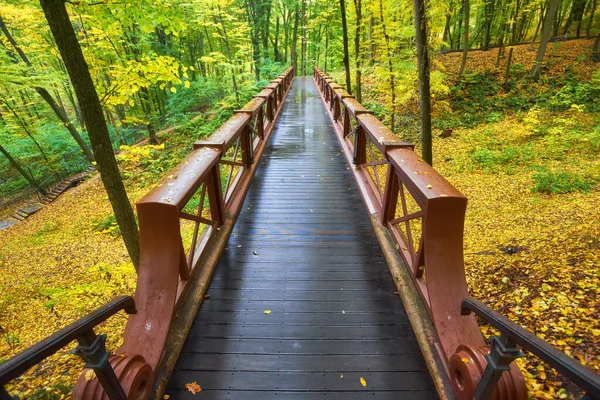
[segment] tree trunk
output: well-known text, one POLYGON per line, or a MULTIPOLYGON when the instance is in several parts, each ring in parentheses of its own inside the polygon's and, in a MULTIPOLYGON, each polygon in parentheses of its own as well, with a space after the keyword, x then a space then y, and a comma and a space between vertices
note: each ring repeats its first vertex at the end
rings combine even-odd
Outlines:
POLYGON ((1 144, 0 146, 0 152, 7 158, 9 162, 28 182, 32 187, 37 189, 41 194, 45 196, 46 192, 42 188, 38 188, 38 185, 33 176, 27 173, 20 165, 8 152, 1 144))
POLYGON ((25 132, 30 139, 32 140, 47 164, 51 169, 52 167, 46 155, 38 141, 35 138, 28 125, 12 106, 9 103, 6 99, 2 99, 1 101, 4 105, 13 115, 17 122, 25 132))
POLYGON ((282 58, 279 49, 279 37, 280 21, 280 17, 281 16, 277 15, 276 23, 275 36, 273 43, 274 55, 275 62, 281 62, 282 58))
POLYGON ((248 20, 249 25, 252 27, 251 41, 253 49, 254 68, 255 74, 255 80, 258 81, 260 80, 260 62, 261 64, 259 39, 260 31, 259 32, 260 24, 260 20, 258 14, 257 6, 255 4, 254 0, 248 0, 247 6, 248 20))
POLYGON ((262 11, 261 13, 263 16, 262 22, 263 26, 263 31, 262 35, 263 43, 263 59, 269 58, 269 47, 270 25, 270 18, 272 5, 271 0, 262 0, 262 11))
POLYGON ((327 62, 328 62, 329 42, 329 32, 328 30, 329 24, 327 24, 325 30, 325 37, 326 35, 325 44, 325 55, 324 68, 324 72, 327 73, 327 69, 328 65, 327 62))
POLYGON ((307 46, 306 27, 307 23, 306 16, 306 0, 302 0, 302 44, 301 42, 302 49, 302 53, 301 55, 302 59, 301 72, 301 76, 306 76, 306 56, 307 46))
POLYGON ((346 79, 346 89, 350 94, 352 93, 351 84, 351 80, 349 59, 348 38, 348 34, 346 18, 345 2, 344 0, 340 0, 340 6, 341 16, 343 35, 343 42, 344 56, 343 61, 345 69, 346 79))
POLYGON ((600 33, 596 38, 595 42, 594 43, 592 52, 593 56, 592 55, 594 62, 600 62, 600 33))
POLYGON ((505 73, 504 88, 504 89, 507 93, 509 90, 509 79, 511 66, 513 53, 513 47, 510 47, 505 73))
POLYGON ((470 4, 469 0, 464 0, 463 8, 464 14, 464 36, 463 53, 459 73, 459 78, 463 75, 466 65, 467 58, 469 45, 469 30, 470 4))
POLYGON ((432 166, 432 142, 431 119, 430 79, 429 60, 427 42, 426 13, 424 0, 413 0, 415 24, 416 42, 418 61, 419 84, 420 102, 421 130, 422 154, 423 160, 432 166))
MULTIPOLYGON (((71 135, 76 141, 86 157, 90 162, 94 161, 94 156, 88 146, 83 140, 81 136, 68 117, 64 109, 59 106, 58 104, 46 89, 41 87, 35 87, 36 92, 44 99, 68 130, 71 135)), ((31 63, 25 54, 18 45, 8 30, 1 16, 0 17, 0 28, 26 65, 32 67, 31 63)))
POLYGON ((361 65, 360 42, 361 30, 362 8, 362 0, 354 0, 356 15, 355 40, 354 38, 355 50, 356 85, 355 88, 356 98, 358 102, 362 102, 361 89, 361 65))
POLYGON ((493 21, 495 9, 495 1, 493 0, 490 3, 489 8, 486 12, 486 19, 485 36, 483 46, 484 50, 488 51, 489 47, 491 38, 491 29, 493 21))
POLYGON ((296 5, 295 14, 295 19, 293 31, 292 36, 292 42, 291 49, 290 53, 291 53, 290 57, 291 57, 292 64, 293 68, 294 66, 295 74, 298 74, 297 61, 297 37, 299 21, 299 11, 297 6, 296 5))
POLYGON ((86 62, 75 34, 65 6, 64 0, 40 0, 41 5, 72 82, 76 95, 80 102, 82 115, 88 127, 88 132, 102 181, 105 187, 132 263, 137 268, 139 261, 139 235, 133 211, 125 190, 113 152, 107 127, 99 100, 86 62))
POLYGON ((542 32, 539 46, 534 65, 532 69, 529 74, 530 78, 536 79, 540 76, 541 65, 544 58, 550 36, 552 29, 553 22, 555 17, 558 5, 558 0, 550 0, 550 3, 544 21, 542 28, 542 32))
POLYGON ((533 38, 531 42, 532 46, 534 44, 536 40, 541 27, 545 15, 546 9, 545 4, 540 5, 540 14, 536 28, 533 38))
POLYGON ((597 4, 597 0, 593 0, 593 2, 591 8, 591 12, 589 20, 587 25, 586 32, 586 38, 589 39, 590 39, 590 33, 594 18, 595 11, 597 4))
MULTIPOLYGON (((232 83, 235 96, 238 103, 240 102, 240 99, 237 84, 235 68, 234 66, 229 38, 223 19, 220 8, 218 10, 219 22, 221 26, 222 30, 218 30, 223 39, 226 49, 228 60, 232 70, 232 83)), ((216 16, 214 20, 216 26, 217 24, 216 16)))
POLYGON ((383 0, 379 0, 379 10, 382 28, 383 33, 385 40, 386 46, 386 50, 388 61, 388 71, 390 78, 391 104, 391 128, 393 132, 395 128, 395 81, 393 71, 393 66, 392 55, 390 47, 390 37, 387 32, 384 16, 383 9, 383 0))

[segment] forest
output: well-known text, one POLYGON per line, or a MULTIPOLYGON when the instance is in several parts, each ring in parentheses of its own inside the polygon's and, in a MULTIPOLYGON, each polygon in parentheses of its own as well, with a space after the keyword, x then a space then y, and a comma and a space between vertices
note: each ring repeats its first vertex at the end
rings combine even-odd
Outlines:
MULTIPOLYGON (((29 218, 0 232, 0 363, 116 295, 134 293, 138 252, 134 204, 189 153, 194 141, 207 137, 237 110, 290 65, 298 76, 310 76, 315 66, 330 74, 402 139, 417 143, 417 151, 469 199, 465 232, 465 269, 471 293, 593 370, 600 371, 600 239, 600 37, 600 5, 598 0, 277 0, 41 0, 0 0, 0 219, 9 220, 16 210, 46 198, 63 179, 102 167, 108 153, 98 156, 93 125, 84 116, 88 101, 79 97, 66 56, 45 13, 44 3, 64 3, 101 107, 100 120, 108 134, 104 149, 116 157, 115 171, 122 188, 120 212, 107 185, 93 176, 29 218), (425 84, 430 95, 422 103, 425 84)), ((66 352, 53 356, 58 368, 45 364, 14 384, 28 399, 66 399, 75 378, 57 370, 77 371, 82 366, 66 352)), ((533 399, 571 398, 570 388, 542 361, 519 361, 533 399)), ((124 318, 106 323, 105 331, 123 332, 124 318)), ((108 338, 108 346, 118 346, 118 338, 108 338)))

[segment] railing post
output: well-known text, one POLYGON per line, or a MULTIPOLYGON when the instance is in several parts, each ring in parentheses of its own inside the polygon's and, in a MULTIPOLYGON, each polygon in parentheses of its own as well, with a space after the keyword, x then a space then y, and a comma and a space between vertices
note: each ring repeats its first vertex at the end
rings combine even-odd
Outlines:
POLYGON ((387 227, 387 223, 395 218, 397 202, 398 202, 399 186, 398 180, 395 172, 393 167, 388 163, 388 167, 383 201, 382 210, 380 220, 383 226, 387 227))
POLYGON ((357 125, 354 130, 355 132, 354 155, 354 163, 357 167, 366 162, 366 148, 367 142, 365 133, 361 126, 357 125))
POLYGON ((215 221, 215 228, 216 228, 224 224, 225 220, 225 208, 222 190, 221 189, 221 183, 219 166, 218 164, 213 167, 207 180, 207 189, 209 200, 212 221, 215 221))
MULTIPOLYGON (((262 106, 259 110, 256 119, 257 117, 257 127, 258 131, 257 134, 260 139, 264 139, 264 114, 262 106)), ((252 147, 252 138, 250 135, 250 147, 252 147)))
POLYGON ((351 124, 350 119, 350 114, 347 108, 344 108, 344 112, 343 129, 343 138, 346 138, 350 133, 351 124))
POLYGON ((266 111, 267 119, 271 122, 273 121, 274 113, 272 99, 272 95, 266 99, 267 106, 266 104, 266 111))
POLYGON ((105 348, 106 335, 96 335, 93 330, 89 330, 81 336, 77 338, 79 344, 72 353, 80 357, 86 362, 85 367, 93 370, 104 390, 110 400, 127 400, 127 397, 112 367, 109 362, 110 353, 105 348))
POLYGON ((501 335, 500 337, 494 336, 491 337, 491 348, 490 353, 486 354, 487 366, 474 394, 474 400, 490 400, 494 392, 503 373, 511 370, 510 364, 516 359, 525 356, 520 351, 516 343, 508 337, 501 335))
POLYGON ((252 127, 248 123, 242 132, 240 137, 242 149, 242 162, 244 165, 244 167, 249 167, 253 162, 253 157, 252 134, 252 127))

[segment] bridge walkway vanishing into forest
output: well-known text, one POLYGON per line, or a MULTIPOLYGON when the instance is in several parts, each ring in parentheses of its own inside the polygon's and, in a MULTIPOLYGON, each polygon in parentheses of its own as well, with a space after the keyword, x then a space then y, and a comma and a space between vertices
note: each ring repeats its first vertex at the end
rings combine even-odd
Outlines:
POLYGON ((378 399, 435 399, 436 394, 424 361, 388 268, 328 115, 313 81, 309 76, 295 79, 254 178, 235 226, 207 291, 211 298, 202 304, 165 392, 174 399, 194 397, 185 388, 186 383, 197 381, 203 388, 202 399, 347 399, 366 398, 366 392, 378 399), (359 383, 362 376, 366 381, 366 389, 359 383))
POLYGON ((414 153, 414 144, 404 142, 327 75, 315 67, 313 78, 294 78, 294 69, 290 67, 206 139, 195 142, 193 151, 136 205, 140 228, 141 249, 135 298, 123 295, 0 365, 0 400, 12 399, 4 386, 72 341, 79 341, 75 353, 87 362, 73 391, 76 399, 193 399, 431 399, 524 400, 529 396, 522 373, 513 361, 525 350, 547 363, 593 399, 600 399, 600 376, 468 295, 463 258, 463 233, 467 198, 414 153), (104 347, 105 335, 96 335, 94 328, 123 309, 129 315, 121 346, 111 354, 104 347), (484 341, 474 314, 501 334, 484 341))

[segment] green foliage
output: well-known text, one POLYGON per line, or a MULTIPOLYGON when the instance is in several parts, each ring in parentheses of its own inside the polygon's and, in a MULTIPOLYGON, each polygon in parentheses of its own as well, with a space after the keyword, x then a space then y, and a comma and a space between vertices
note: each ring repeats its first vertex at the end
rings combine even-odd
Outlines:
MULTIPOLYGON (((522 146, 518 146, 508 145, 502 149, 498 150, 492 150, 488 148, 480 147, 476 147, 471 155, 471 156, 476 163, 487 172, 493 172, 503 167, 510 166, 522 165, 531 160, 534 156, 533 148, 531 144, 527 144, 522 146)), ((508 172, 513 172, 509 169, 504 169, 508 172)))
POLYGON ((167 114, 175 117, 173 120, 180 122, 183 114, 195 112, 204 112, 211 107, 214 103, 222 98, 224 91, 222 87, 214 80, 200 77, 195 81, 191 81, 190 86, 187 90, 181 90, 170 96, 167 102, 167 114))
POLYGON ((93 231, 98 233, 107 234, 115 237, 120 236, 121 233, 114 214, 108 214, 105 219, 97 220, 92 220, 91 225, 93 231))
POLYGON ((533 192, 537 192, 551 194, 563 194, 578 191, 587 192, 597 185, 599 177, 588 176, 574 173, 570 173, 564 170, 550 171, 540 167, 537 172, 533 175, 534 186, 532 189, 533 192))

